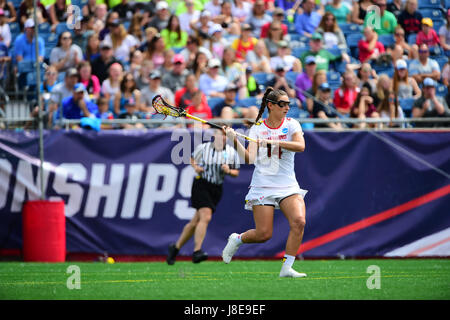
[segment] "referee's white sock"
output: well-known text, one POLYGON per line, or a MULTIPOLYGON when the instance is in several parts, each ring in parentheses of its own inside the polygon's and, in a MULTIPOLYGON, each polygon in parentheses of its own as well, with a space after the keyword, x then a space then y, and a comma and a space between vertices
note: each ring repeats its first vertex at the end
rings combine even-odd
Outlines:
POLYGON ((295 260, 295 256, 293 256, 285 254, 283 260, 284 261, 283 264, 283 268, 292 268, 293 264, 295 260))

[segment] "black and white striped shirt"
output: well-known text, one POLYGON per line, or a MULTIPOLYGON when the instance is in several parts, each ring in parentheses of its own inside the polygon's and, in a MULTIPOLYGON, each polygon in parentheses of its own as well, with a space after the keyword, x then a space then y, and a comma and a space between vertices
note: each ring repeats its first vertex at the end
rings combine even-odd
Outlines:
POLYGON ((216 150, 212 141, 198 145, 195 149, 192 155, 197 165, 203 167, 204 171, 200 173, 200 177, 211 183, 218 184, 222 184, 225 176, 225 174, 221 167, 223 164, 227 164, 231 169, 235 169, 239 168, 239 157, 234 148, 227 144, 223 150, 216 150))

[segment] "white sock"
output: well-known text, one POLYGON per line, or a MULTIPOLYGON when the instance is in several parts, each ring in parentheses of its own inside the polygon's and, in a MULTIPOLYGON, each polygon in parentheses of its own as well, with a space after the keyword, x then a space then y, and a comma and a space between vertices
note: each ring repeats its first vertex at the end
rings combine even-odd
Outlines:
POLYGON ((286 254, 283 259, 284 263, 283 261, 283 267, 292 268, 293 264, 295 260, 295 256, 288 255, 286 254))
POLYGON ((239 234, 236 240, 239 245, 241 245, 243 243, 241 237, 242 234, 239 234))

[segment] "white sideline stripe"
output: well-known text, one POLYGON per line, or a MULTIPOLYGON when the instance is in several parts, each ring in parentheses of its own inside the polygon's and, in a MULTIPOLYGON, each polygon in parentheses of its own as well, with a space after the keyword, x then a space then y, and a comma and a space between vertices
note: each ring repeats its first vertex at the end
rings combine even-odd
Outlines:
MULTIPOLYGON (((439 232, 430 235, 413 242, 402 247, 396 249, 385 254, 384 256, 390 257, 394 257, 398 256, 403 257, 407 256, 411 253, 444 240, 450 236, 450 227, 439 232)), ((416 256, 450 256, 450 242, 445 242, 420 253, 416 256)))

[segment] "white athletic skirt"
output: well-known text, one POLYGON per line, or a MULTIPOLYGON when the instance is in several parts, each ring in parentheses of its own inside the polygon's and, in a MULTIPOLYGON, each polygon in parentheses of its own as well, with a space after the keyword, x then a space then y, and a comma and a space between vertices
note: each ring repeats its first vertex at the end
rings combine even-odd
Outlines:
POLYGON ((251 187, 245 199, 245 210, 252 210, 254 205, 268 205, 273 206, 277 209, 280 209, 279 205, 282 200, 294 194, 299 194, 303 199, 308 191, 308 190, 301 189, 298 185, 284 188, 273 188, 255 187, 251 187))

